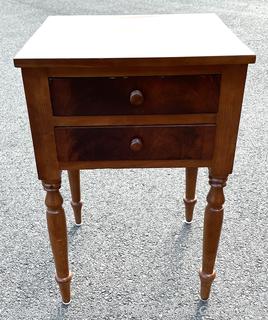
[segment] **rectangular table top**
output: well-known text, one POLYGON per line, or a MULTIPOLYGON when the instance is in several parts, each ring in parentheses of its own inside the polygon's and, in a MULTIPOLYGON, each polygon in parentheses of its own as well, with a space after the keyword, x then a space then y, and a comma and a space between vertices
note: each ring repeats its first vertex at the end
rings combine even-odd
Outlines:
POLYGON ((216 14, 166 14, 162 15, 127 15, 63 16, 50 16, 45 21, 19 52, 14 59, 15 66, 21 67, 52 66, 66 65, 71 66, 98 64, 104 60, 111 61, 119 60, 146 59, 147 61, 163 59, 173 59, 176 64, 245 64, 255 62, 255 54, 233 34, 231 30, 224 24, 216 14))

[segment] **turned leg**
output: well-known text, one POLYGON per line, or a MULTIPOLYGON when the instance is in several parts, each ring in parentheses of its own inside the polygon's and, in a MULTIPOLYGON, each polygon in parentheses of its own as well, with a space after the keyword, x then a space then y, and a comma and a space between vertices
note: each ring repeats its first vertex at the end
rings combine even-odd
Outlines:
POLYGON ((214 270, 215 261, 219 242, 223 218, 223 205, 225 200, 223 190, 226 184, 227 177, 218 177, 210 176, 209 178, 210 190, 207 197, 207 205, 205 211, 204 221, 203 240, 203 255, 202 268, 199 273, 201 282, 201 289, 200 293, 201 299, 206 300, 209 298, 212 283, 215 278, 216 274, 214 270))
POLYGON ((194 207, 197 201, 195 197, 196 186, 196 182, 197 178, 198 168, 186 168, 186 191, 184 199, 185 207, 185 222, 187 223, 191 223, 193 217, 193 213, 194 207))
POLYGON ((81 212, 82 204, 81 200, 80 183, 80 174, 79 170, 68 170, 68 174, 71 192, 72 198, 71 204, 74 212, 75 220, 75 224, 78 226, 80 226, 82 222, 81 221, 81 212))
POLYGON ((59 191, 61 185, 60 181, 54 182, 47 181, 43 181, 43 186, 46 193, 45 203, 47 208, 47 222, 50 241, 54 258, 56 270, 56 280, 59 285, 63 303, 67 305, 70 301, 70 285, 72 274, 69 272, 68 261, 67 234, 65 214, 64 210, 62 206, 63 200, 61 195, 59 191))

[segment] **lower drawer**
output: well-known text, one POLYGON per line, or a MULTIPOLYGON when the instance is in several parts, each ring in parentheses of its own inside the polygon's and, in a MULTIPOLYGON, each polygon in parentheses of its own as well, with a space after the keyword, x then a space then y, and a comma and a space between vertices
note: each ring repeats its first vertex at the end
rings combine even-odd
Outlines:
POLYGON ((163 125, 159 126, 117 126, 95 127, 55 127, 55 135, 58 158, 60 162, 86 161, 123 160, 188 160, 193 159, 208 160, 212 158, 214 145, 215 129, 215 125, 182 125, 166 126, 163 125))

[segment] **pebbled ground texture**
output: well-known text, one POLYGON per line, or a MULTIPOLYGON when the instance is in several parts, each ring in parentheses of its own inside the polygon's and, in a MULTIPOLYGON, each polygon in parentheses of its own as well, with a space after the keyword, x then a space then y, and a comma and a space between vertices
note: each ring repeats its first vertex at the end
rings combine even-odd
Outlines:
POLYGON ((0 39, 1 43, 0 74, 1 121, 0 132, 0 165, 1 169, 0 218, 0 319, 6 320, 33 319, 132 319, 183 319, 268 319, 268 269, 267 177, 268 147, 268 50, 268 1, 176 0, 91 1, 1 0, 0 5, 0 39), (72 303, 67 307, 61 305, 57 286, 54 280, 54 267, 48 239, 43 201, 44 193, 37 177, 20 71, 13 66, 12 58, 18 50, 49 15, 100 14, 197 13, 214 12, 257 54, 257 63, 249 67, 234 171, 227 184, 226 191, 225 219, 217 263, 217 277, 213 285, 211 301, 204 303, 199 301, 199 280, 197 272, 201 262, 202 221, 206 194, 208 190, 207 170, 203 169, 199 172, 197 201, 194 223, 190 225, 184 224, 184 169, 96 170, 82 172, 83 213, 84 225, 78 229, 75 225, 69 202, 70 197, 66 174, 63 174, 62 193, 64 198, 68 224, 70 263, 74 275, 72 303))

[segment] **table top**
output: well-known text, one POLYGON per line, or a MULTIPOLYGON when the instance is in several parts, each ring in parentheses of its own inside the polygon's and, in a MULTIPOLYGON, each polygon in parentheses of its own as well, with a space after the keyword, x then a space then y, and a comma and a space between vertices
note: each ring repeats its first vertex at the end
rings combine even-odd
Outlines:
POLYGON ((255 62, 255 54, 233 34, 231 30, 224 24, 216 14, 165 14, 163 15, 145 15, 61 16, 50 16, 45 21, 19 52, 14 59, 15 66, 22 67, 69 65, 76 65, 98 63, 104 60, 143 59, 151 60, 156 59, 173 59, 178 64, 246 64, 255 62))

